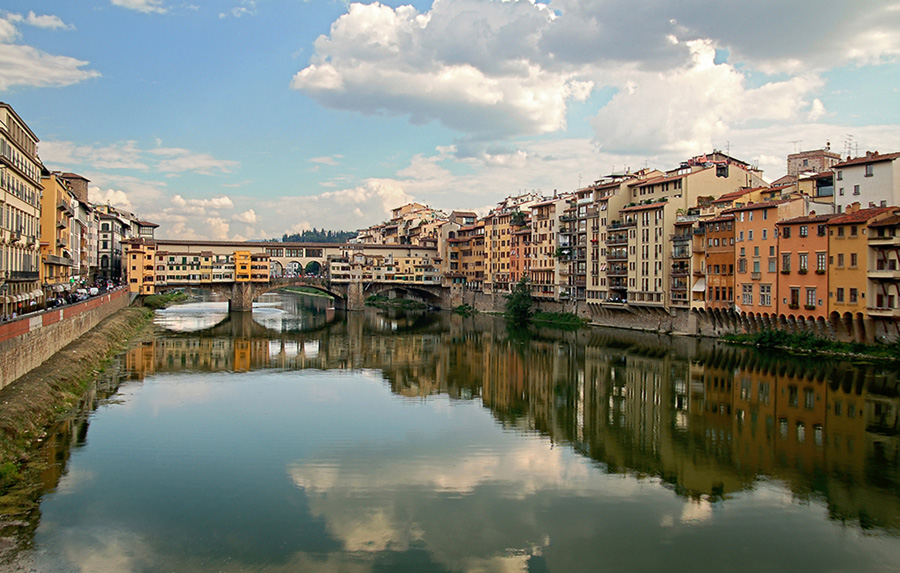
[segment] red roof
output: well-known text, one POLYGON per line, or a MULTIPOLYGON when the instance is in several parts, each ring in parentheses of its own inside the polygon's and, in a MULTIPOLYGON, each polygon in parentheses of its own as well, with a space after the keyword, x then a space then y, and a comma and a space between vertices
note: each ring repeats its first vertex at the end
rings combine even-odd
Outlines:
POLYGON ((866 156, 850 159, 844 162, 832 166, 832 170, 838 168, 872 163, 886 161, 891 161, 900 157, 900 152, 885 154, 880 154, 877 152, 867 152, 866 156))
POLYGON ((776 222, 776 225, 812 224, 817 223, 824 223, 840 215, 834 214, 820 214, 822 215, 802 216, 776 222))
POLYGON ((897 208, 895 207, 878 207, 874 208, 861 209, 855 212, 843 214, 829 221, 829 225, 839 225, 859 223, 865 222, 874 217, 897 208))

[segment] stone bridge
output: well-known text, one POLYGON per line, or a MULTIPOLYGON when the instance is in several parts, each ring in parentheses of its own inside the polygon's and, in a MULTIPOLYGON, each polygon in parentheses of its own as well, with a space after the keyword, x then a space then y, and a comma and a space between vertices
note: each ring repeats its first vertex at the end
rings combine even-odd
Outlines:
POLYGON ((332 296, 335 301, 335 309, 341 310, 358 311, 364 308, 366 298, 377 295, 387 296, 391 298, 408 298, 441 308, 451 308, 449 290, 441 286, 400 281, 332 281, 325 278, 299 277, 295 278, 273 278, 266 282, 237 282, 213 284, 208 288, 228 299, 230 312, 252 311, 252 303, 260 295, 286 287, 297 286, 312 288, 332 296))

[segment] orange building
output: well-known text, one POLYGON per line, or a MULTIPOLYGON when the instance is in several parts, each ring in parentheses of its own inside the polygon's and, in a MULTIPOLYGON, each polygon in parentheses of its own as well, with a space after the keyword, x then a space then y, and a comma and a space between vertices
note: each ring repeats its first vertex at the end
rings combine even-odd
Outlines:
POLYGON ((851 336, 854 340, 867 341, 872 337, 866 333, 865 320, 867 311, 868 271, 869 267, 867 233, 869 224, 890 217, 896 208, 882 207, 859 209, 859 203, 848 206, 846 214, 835 217, 828 222, 829 280, 828 311, 830 319, 841 319, 846 331, 837 334, 851 336))
POLYGON ((778 231, 778 249, 781 267, 777 293, 777 306, 779 314, 799 316, 804 316, 808 319, 826 319, 828 315, 827 299, 828 287, 827 263, 828 251, 827 223, 836 216, 834 214, 803 216, 776 223, 778 231))
POLYGON ((729 210, 735 216, 735 248, 736 252, 735 303, 742 312, 760 315, 775 315, 777 310, 777 293, 778 281, 776 223, 781 220, 792 218, 806 214, 807 202, 803 197, 797 196, 788 199, 751 204, 746 206, 729 210))
POLYGON ((705 229, 706 242, 705 257, 705 269, 707 296, 707 309, 712 310, 716 309, 727 310, 731 309, 734 302, 734 280, 735 246, 734 215, 730 213, 698 223, 705 229))

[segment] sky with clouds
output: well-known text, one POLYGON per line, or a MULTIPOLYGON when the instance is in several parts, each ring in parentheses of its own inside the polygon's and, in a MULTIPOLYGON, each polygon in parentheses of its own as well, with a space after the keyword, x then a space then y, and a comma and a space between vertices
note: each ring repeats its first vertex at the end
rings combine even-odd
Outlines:
POLYGON ((351 3, 338 0, 209 0, 198 4, 174 0, 6 1, 0 12, 0 100, 9 103, 38 136, 40 158, 50 170, 75 171, 91 180, 91 200, 118 205, 160 225, 158 237, 205 239, 273 238, 310 228, 355 230, 387 219, 390 209, 413 200, 441 209, 486 209, 504 197, 527 191, 571 191, 613 171, 649 166, 668 170, 690 156, 718 149, 761 167, 769 181, 784 175, 787 153, 830 145, 835 152, 900 151, 900 0, 722 0, 713 3, 694 0, 448 0, 351 3))

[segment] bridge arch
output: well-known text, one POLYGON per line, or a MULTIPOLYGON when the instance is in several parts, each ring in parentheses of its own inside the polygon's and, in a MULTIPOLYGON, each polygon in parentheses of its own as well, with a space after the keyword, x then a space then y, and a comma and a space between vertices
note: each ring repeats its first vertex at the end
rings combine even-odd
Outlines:
POLYGON ((365 297, 389 294, 393 294, 395 298, 410 298, 434 306, 440 306, 443 299, 443 294, 440 286, 424 285, 420 285, 416 283, 393 283, 387 284, 371 283, 365 286, 364 293, 365 297))
POLYGON ((317 279, 296 277, 294 278, 281 278, 271 279, 267 282, 237 282, 213 286, 213 291, 223 295, 229 302, 229 310, 238 312, 251 311, 253 301, 263 294, 277 290, 281 288, 293 286, 301 286, 314 289, 332 296, 335 302, 333 307, 343 310, 348 308, 346 289, 338 285, 332 285, 326 279, 317 279))

